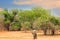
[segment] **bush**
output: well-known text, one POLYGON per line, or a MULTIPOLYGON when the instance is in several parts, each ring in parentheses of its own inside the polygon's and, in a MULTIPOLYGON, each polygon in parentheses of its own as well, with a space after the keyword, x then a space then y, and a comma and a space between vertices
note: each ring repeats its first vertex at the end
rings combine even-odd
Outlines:
POLYGON ((19 30, 20 28, 20 24, 17 22, 13 22, 10 27, 10 30, 19 30))

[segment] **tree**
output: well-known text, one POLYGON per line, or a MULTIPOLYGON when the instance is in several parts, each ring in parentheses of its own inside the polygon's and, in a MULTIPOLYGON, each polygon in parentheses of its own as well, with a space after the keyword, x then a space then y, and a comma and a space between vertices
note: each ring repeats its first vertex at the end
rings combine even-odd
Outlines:
POLYGON ((10 16, 7 9, 6 9, 2 12, 4 16, 4 23, 7 30, 9 30, 10 22, 9 17, 10 19, 10 16))
POLYGON ((20 12, 16 9, 13 9, 12 12, 10 20, 11 22, 10 26, 11 24, 10 28, 13 30, 21 30, 21 24, 19 18, 20 18, 18 14, 20 12), (13 15, 13 16, 12 17, 12 15, 13 15))
POLYGON ((0 11, 0 31, 4 31, 5 30, 4 23, 4 14, 3 16, 2 11, 0 11))
POLYGON ((17 21, 13 22, 12 22, 10 26, 10 30, 15 31, 19 31, 20 29, 20 23, 17 21))
POLYGON ((31 26, 31 29, 33 24, 32 22, 34 21, 35 17, 35 15, 33 11, 31 10, 24 10, 22 11, 21 11, 19 15, 20 17, 21 23, 24 23, 26 21, 30 22, 31 26))
POLYGON ((12 23, 15 21, 15 16, 16 16, 18 12, 17 13, 17 9, 12 10, 12 14, 11 12, 7 12, 9 11, 5 9, 3 12, 4 18, 5 16, 4 22, 5 20, 5 26, 7 29, 8 31, 11 24, 12 23))
POLYGON ((21 23, 21 25, 24 31, 26 32, 26 30, 30 30, 30 22, 23 22, 25 23, 21 23))
POLYGON ((57 30, 57 26, 55 26, 60 24, 60 21, 55 17, 51 17, 50 19, 50 23, 51 22, 55 25, 53 26, 52 27, 52 35, 56 34, 55 33, 56 28, 57 30))
MULTIPOLYGON (((20 29, 21 31, 21 28, 26 29, 33 29, 34 28, 38 30, 38 29, 42 29, 45 35, 46 33, 46 31, 50 28, 54 33, 54 31, 57 27, 58 30, 57 24, 59 27, 60 23, 60 19, 59 18, 57 19, 56 17, 52 16, 48 13, 51 13, 46 9, 39 7, 35 7, 35 8, 30 9, 32 10, 19 10, 15 9, 11 10, 11 13, 10 10, 6 10, 6 9, 2 12, 4 16, 4 20, 5 26, 7 30, 11 29, 12 30, 16 30, 20 29)), ((53 32, 52 34, 54 34, 53 32)))
MULTIPOLYGON (((46 10, 46 9, 43 8, 34 8, 32 9, 36 15, 35 15, 36 16, 36 19, 39 19, 37 20, 37 24, 35 23, 36 27, 38 27, 39 28, 40 27, 40 29, 42 29, 44 31, 44 34, 46 35, 47 29, 48 29, 48 27, 46 22, 49 21, 49 19, 51 15, 49 14, 49 11, 46 10), (40 23, 39 23, 40 22, 40 23)), ((36 22, 36 21, 35 21, 36 22)))

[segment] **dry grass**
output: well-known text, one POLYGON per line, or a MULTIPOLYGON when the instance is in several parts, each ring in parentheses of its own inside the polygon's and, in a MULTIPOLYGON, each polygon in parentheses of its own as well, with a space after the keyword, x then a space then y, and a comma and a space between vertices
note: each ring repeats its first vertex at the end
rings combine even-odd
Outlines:
MULTIPOLYGON (((15 31, 16 32, 12 31, 10 32, 0 32, 0 40, 33 40, 33 36, 32 36, 31 32, 27 33, 21 32, 23 31, 17 31, 19 32, 15 31)), ((49 36, 39 35, 44 33, 38 33, 37 32, 38 36, 37 40, 60 40, 60 36, 58 35, 53 36, 49 36)))

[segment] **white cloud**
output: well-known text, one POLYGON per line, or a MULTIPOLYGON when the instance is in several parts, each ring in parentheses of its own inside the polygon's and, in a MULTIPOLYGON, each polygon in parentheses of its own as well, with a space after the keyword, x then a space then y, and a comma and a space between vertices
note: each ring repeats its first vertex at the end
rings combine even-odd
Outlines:
POLYGON ((30 0, 29 1, 25 0, 27 1, 23 1, 19 0, 21 1, 17 0, 13 0, 15 1, 13 3, 17 5, 23 5, 28 4, 32 4, 30 0))
POLYGON ((60 7, 60 0, 29 0, 23 1, 25 0, 21 1, 22 0, 18 1, 14 0, 14 2, 13 3, 17 5, 28 5, 26 4, 30 5, 34 5, 33 4, 37 6, 41 6, 49 8, 56 7, 60 7))

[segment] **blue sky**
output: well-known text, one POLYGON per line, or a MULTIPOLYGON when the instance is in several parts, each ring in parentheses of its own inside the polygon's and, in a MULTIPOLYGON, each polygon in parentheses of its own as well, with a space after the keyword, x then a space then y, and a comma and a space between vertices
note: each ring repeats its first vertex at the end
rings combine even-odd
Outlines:
POLYGON ((29 9, 34 5, 25 5, 27 4, 23 5, 17 5, 13 3, 15 1, 13 0, 0 0, 0 8, 5 8, 10 9, 14 8, 23 9, 29 9))
POLYGON ((36 6, 40 6, 44 8, 46 8, 52 11, 52 14, 56 16, 60 16, 60 0, 0 0, 0 9, 5 9, 3 8, 12 9, 16 8, 19 9, 31 9, 31 8, 36 6))
POLYGON ((7 9, 12 8, 17 8, 26 9, 30 9, 30 8, 35 6, 39 6, 50 9, 53 8, 60 7, 60 1, 58 0, 0 0, 0 8, 9 8, 7 9))

